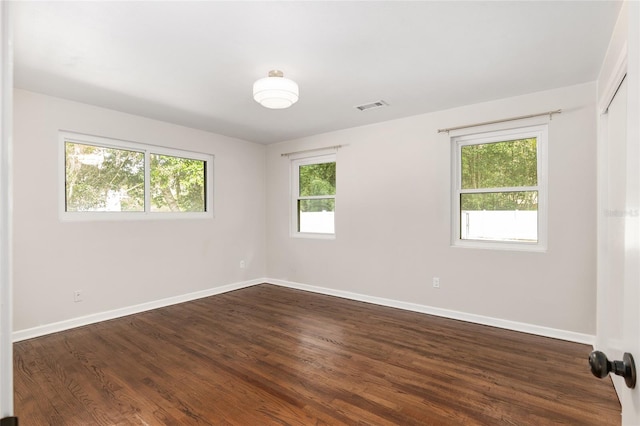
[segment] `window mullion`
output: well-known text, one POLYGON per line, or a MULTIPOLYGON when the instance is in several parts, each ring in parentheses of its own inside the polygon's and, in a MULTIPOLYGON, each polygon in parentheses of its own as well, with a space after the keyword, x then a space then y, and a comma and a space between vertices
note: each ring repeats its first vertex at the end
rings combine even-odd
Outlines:
POLYGON ((483 193, 494 193, 515 192, 519 192, 538 191, 540 187, 536 186, 524 186, 520 187, 505 187, 491 188, 469 189, 460 189, 459 192, 464 194, 483 193))
POLYGON ((331 199, 335 199, 335 195, 324 195, 320 196, 300 196, 299 195, 298 200, 314 200, 331 199))

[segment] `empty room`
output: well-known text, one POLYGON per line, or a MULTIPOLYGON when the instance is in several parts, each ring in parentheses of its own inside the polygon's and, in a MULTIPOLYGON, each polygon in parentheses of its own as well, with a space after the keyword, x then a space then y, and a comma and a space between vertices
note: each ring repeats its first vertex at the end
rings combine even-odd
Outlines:
POLYGON ((640 2, 635 1, 5 1, 1 2, 0 289, 0 425, 640 425, 640 397, 634 358, 640 358, 640 2))

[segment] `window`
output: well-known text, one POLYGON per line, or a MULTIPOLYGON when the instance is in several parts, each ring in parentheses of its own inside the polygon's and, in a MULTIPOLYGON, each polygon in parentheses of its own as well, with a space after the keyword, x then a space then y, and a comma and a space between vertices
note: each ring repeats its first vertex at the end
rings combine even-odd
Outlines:
POLYGON ((547 126, 537 126, 510 130, 462 136, 453 138, 454 179, 453 204, 453 245, 499 248, 542 250, 546 248, 546 160, 547 126))
POLYGON ((335 233, 335 224, 334 220, 336 189, 336 158, 335 154, 306 158, 292 159, 292 234, 298 236, 333 237, 335 233))
POLYGON ((63 182, 62 213, 64 218, 97 219, 112 218, 185 217, 212 217, 212 171, 213 157, 209 155, 69 133, 61 133, 63 182))

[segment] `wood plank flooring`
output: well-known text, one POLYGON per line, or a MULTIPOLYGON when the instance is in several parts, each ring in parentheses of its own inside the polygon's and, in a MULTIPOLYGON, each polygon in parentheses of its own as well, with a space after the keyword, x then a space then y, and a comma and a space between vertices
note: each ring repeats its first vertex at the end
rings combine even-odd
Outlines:
POLYGON ((20 342, 15 345, 15 407, 21 425, 458 425, 620 425, 620 406, 610 380, 598 380, 590 374, 587 361, 590 346, 540 337, 264 284, 241 290, 20 342))

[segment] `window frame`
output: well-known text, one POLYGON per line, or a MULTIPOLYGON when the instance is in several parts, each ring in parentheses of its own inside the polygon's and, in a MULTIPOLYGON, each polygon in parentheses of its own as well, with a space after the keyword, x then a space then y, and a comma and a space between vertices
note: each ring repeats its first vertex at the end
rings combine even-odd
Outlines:
POLYGON ((547 225, 548 221, 547 200, 548 185, 547 170, 548 124, 539 124, 512 128, 464 134, 451 137, 452 180, 451 205, 451 246, 456 247, 463 247, 519 251, 547 251, 547 225), (461 194, 471 193, 512 192, 519 192, 521 191, 538 191, 537 230, 537 242, 517 241, 483 240, 462 239, 460 205, 461 194), (461 148, 465 146, 503 142, 531 138, 536 137, 537 185, 533 186, 472 189, 462 190, 462 163, 461 148))
POLYGON ((59 200, 59 218, 63 221, 98 221, 121 220, 125 221, 134 220, 181 219, 214 219, 214 192, 213 188, 214 178, 214 155, 200 152, 191 151, 97 136, 89 135, 66 131, 59 131, 59 180, 58 184, 59 200), (139 152, 144 154, 144 202, 145 210, 137 212, 121 211, 85 211, 75 212, 66 210, 66 152, 65 148, 67 142, 107 148, 139 152), (156 154, 203 161, 205 169, 205 212, 165 212, 151 211, 151 205, 150 184, 151 180, 150 165, 150 158, 151 154, 156 154))
POLYGON ((290 204, 290 236, 297 238, 328 239, 335 239, 336 233, 335 213, 337 209, 337 183, 336 186, 336 194, 332 195, 314 196, 299 197, 299 171, 301 166, 330 163, 335 162, 337 168, 337 156, 335 152, 330 153, 319 153, 315 155, 297 156, 291 156, 290 163, 291 170, 290 175, 290 187, 291 191, 290 204), (308 199, 334 199, 334 233, 329 233, 299 232, 298 200, 307 200, 308 199))

